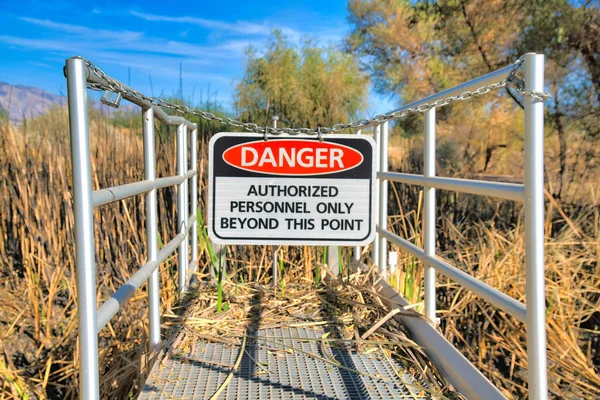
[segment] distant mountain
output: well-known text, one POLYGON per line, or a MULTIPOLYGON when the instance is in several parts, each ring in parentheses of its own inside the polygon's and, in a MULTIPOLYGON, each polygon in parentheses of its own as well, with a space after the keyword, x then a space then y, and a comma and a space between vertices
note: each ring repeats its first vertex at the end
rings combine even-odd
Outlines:
MULTIPOLYGON (((52 106, 57 105, 61 106, 67 104, 67 100, 66 96, 58 95, 44 91, 40 88, 20 85, 12 85, 4 82, 0 82, 0 110, 5 110, 9 115, 10 120, 17 125, 24 119, 35 117, 50 110, 52 106)), ((118 110, 107 106, 96 100, 92 100, 91 104, 94 109, 101 110, 103 114, 114 115, 114 113, 122 111, 127 112, 137 111, 139 108, 125 101, 121 101, 121 106, 118 110)))
POLYGON ((17 123, 25 118, 29 118, 37 116, 46 112, 54 105, 61 105, 66 104, 66 97, 46 92, 40 88, 18 85, 11 85, 4 82, 0 82, 0 108, 4 109, 8 114, 11 121, 17 123))

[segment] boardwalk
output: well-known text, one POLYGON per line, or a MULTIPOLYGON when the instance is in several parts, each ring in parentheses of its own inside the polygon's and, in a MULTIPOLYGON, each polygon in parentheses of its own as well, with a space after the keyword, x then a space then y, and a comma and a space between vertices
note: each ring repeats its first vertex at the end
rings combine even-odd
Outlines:
POLYGON ((185 317, 177 320, 177 337, 154 366, 139 399, 169 399, 173 398, 208 399, 217 394, 219 399, 384 399, 391 398, 430 398, 428 391, 440 393, 441 385, 434 381, 441 378, 436 374, 433 382, 429 381, 419 372, 432 367, 427 361, 418 361, 422 354, 415 343, 405 336, 403 328, 382 305, 378 305, 367 289, 356 284, 364 275, 354 275, 349 283, 332 279, 325 287, 295 285, 287 288, 283 295, 280 289, 256 285, 228 287, 227 291, 238 291, 229 298, 228 311, 215 313, 216 294, 213 288, 199 288, 195 293, 198 297, 185 317))

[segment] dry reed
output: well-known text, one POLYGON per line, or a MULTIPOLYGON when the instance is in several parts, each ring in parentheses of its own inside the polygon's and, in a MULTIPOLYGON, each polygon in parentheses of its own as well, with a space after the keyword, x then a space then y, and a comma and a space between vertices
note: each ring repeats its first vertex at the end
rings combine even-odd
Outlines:
MULTIPOLYGON (((67 119, 65 109, 57 109, 18 128, 0 123, 0 398, 75 398, 77 389, 76 300, 73 249, 73 217, 71 205, 71 177, 67 119)), ((548 202, 546 250, 549 374, 551 393, 557 398, 599 398, 600 392, 598 369, 600 286, 597 260, 600 247, 600 228, 595 192, 591 192, 591 201, 581 206, 568 207, 548 202)), ((469 197, 439 197, 441 211, 438 221, 438 244, 444 257, 491 285, 523 301, 525 297, 524 245, 521 209, 469 197), (492 219, 485 223, 472 216, 471 209, 481 210, 492 219)), ((526 397, 525 327, 443 277, 438 277, 438 304, 442 318, 441 330, 451 340, 511 398, 526 397)), ((145 377, 149 355, 145 346, 147 339, 146 293, 143 287, 100 334, 101 391, 104 398, 124 398, 136 394, 145 377)), ((98 302, 105 300, 145 261, 144 205, 142 197, 116 203, 95 212, 98 283, 98 302)), ((133 129, 117 128, 105 117, 93 114, 91 120, 94 189, 142 179, 141 133, 133 129)), ((229 283, 269 283, 271 246, 229 246, 227 250, 229 283)), ((390 216, 389 226, 397 233, 420 244, 419 192, 400 186, 389 193, 395 216, 390 216)), ((314 284, 314 271, 323 256, 321 248, 283 246, 280 254, 285 263, 286 292, 293 290, 292 283, 314 284)), ((176 292, 176 260, 170 259, 160 267, 162 315, 177 315, 181 310, 176 292)), ((393 280, 402 293, 419 303, 422 264, 405 256, 393 280)), ((174 235, 175 200, 173 189, 159 191, 159 231, 164 243, 174 235)), ((165 130, 159 131, 158 176, 174 175, 174 144, 165 130)), ((201 271, 206 274, 209 257, 203 253, 201 271)), ((406 161, 408 150, 395 158, 406 161)), ((230 296, 235 288, 227 286, 225 296, 230 296)), ((206 189, 204 168, 201 192, 206 189)), ((362 261, 370 262, 366 252, 362 261)))

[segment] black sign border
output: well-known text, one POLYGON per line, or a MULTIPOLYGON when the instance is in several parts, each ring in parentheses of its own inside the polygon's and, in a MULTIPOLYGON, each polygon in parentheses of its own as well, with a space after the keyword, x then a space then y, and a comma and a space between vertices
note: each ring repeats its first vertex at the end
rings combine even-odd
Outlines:
MULTIPOLYGON (((275 239, 268 237, 250 237, 252 238, 226 237, 220 236, 216 231, 216 218, 212 218, 212 225, 209 231, 209 235, 219 239, 224 244, 237 245, 264 244, 285 245, 286 243, 295 244, 294 242, 316 242, 321 241, 325 244, 336 243, 352 243, 363 242, 369 238, 373 233, 373 225, 372 221, 373 217, 373 172, 369 176, 369 216, 368 220, 369 230, 365 237, 358 239, 346 239, 316 238, 312 239, 304 238, 283 238, 275 239), (255 243, 252 241, 261 241, 261 243, 255 243)), ((212 209, 209 209, 209 219, 211 211, 214 214, 216 207, 216 198, 215 194, 216 184, 216 175, 213 170, 214 158, 214 146, 216 141, 224 137, 246 137, 256 139, 264 138, 263 134, 249 133, 223 132, 213 136, 209 144, 209 153, 212 153, 212 157, 209 157, 209 170, 212 177, 212 209)), ((323 140, 334 139, 329 142, 335 143, 335 139, 359 139, 364 140, 370 136, 354 135, 332 135, 328 137, 326 135, 323 140)), ((319 140, 313 136, 299 135, 292 136, 270 137, 267 140, 305 139, 310 140, 319 140)), ((256 178, 281 177, 294 178, 288 175, 283 176, 272 174, 257 174, 256 178)), ((365 140, 370 143, 373 151, 372 156, 372 170, 376 161, 375 148, 371 140, 365 140)), ((327 174, 314 176, 315 179, 324 178, 328 175, 336 175, 340 173, 327 174)))

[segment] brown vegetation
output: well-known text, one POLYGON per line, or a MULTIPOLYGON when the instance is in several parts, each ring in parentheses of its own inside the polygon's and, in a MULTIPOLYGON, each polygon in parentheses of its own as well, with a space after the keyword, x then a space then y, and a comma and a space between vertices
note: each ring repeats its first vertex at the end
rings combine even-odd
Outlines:
MULTIPOLYGON (((597 263, 600 250, 600 211, 596 202, 597 190, 581 181, 580 186, 590 191, 578 195, 579 202, 570 204, 559 203, 546 192, 545 233, 547 326, 548 344, 548 375, 551 394, 557 398, 597 398, 600 394, 600 377, 597 372, 600 365, 600 276, 597 263)), ((438 211, 438 251, 447 260, 499 290, 525 303, 525 254, 523 209, 520 204, 439 190, 437 195, 438 211)), ((521 398, 527 395, 526 329, 524 325, 438 273, 438 306, 441 316, 441 329, 448 338, 509 397, 521 398)), ((421 209, 422 193, 418 188, 391 183, 390 194, 390 224, 393 231, 421 246, 421 209)), ((393 278, 399 290, 414 302, 421 301, 422 263, 407 255, 393 278)), ((422 174, 422 143, 420 139, 397 139, 392 144, 402 151, 390 156, 394 170, 422 174)), ((466 168, 455 170, 447 166, 438 171, 440 175, 464 176, 466 168)), ((515 150, 510 160, 517 166, 522 155, 515 150)), ((448 143, 453 137, 442 133, 440 143, 448 143)), ((521 174, 502 178, 522 181, 521 174)), ((553 165, 556 160, 548 157, 547 164, 553 165)), ((438 146, 438 154, 442 153, 443 146, 438 146)), ((455 152, 452 157, 460 159, 455 152)))
MULTIPOLYGON (((58 109, 19 128, 3 124, 0 131, 0 397, 26 397, 26 393, 53 398, 75 397, 77 384, 76 301, 73 253, 70 158, 66 110, 58 109)), ((597 261, 600 248, 598 207, 592 190, 587 201, 567 206, 548 201, 546 235, 549 373, 551 391, 556 397, 591 398, 600 396, 598 340, 599 278, 597 261)), ((439 191, 438 246, 443 256, 491 285, 523 301, 525 297, 524 252, 521 208, 517 205, 439 191)), ((442 331, 510 397, 520 398, 526 395, 525 329, 523 325, 444 278, 438 276, 442 331)), ((145 261, 143 197, 108 205, 95 213, 99 303, 112 293, 145 261)), ((106 398, 122 398, 137 392, 146 370, 147 309, 144 287, 100 334, 102 393, 106 398)), ((141 179, 142 175, 141 138, 136 130, 117 128, 103 117, 91 116, 93 180, 96 189, 141 179)), ((401 185, 390 188, 390 228, 417 243, 420 239, 419 190, 401 185)), ((264 283, 270 280, 270 247, 229 247, 229 278, 264 283)), ((286 281, 312 275, 303 265, 317 266, 322 257, 321 249, 285 247, 281 252, 286 264, 286 281)), ((176 314, 176 261, 171 259, 161 266, 162 312, 176 314)), ((420 264, 407 257, 400 266, 394 282, 406 294, 406 284, 412 286, 412 301, 420 302, 420 264)), ((394 144, 404 149, 401 155, 395 155, 395 169, 419 173, 420 140, 399 139, 394 144)), ((159 191, 159 232, 164 242, 173 236, 174 190, 159 191)), ((158 176, 174 175, 174 145, 164 128, 158 134, 158 176)))

